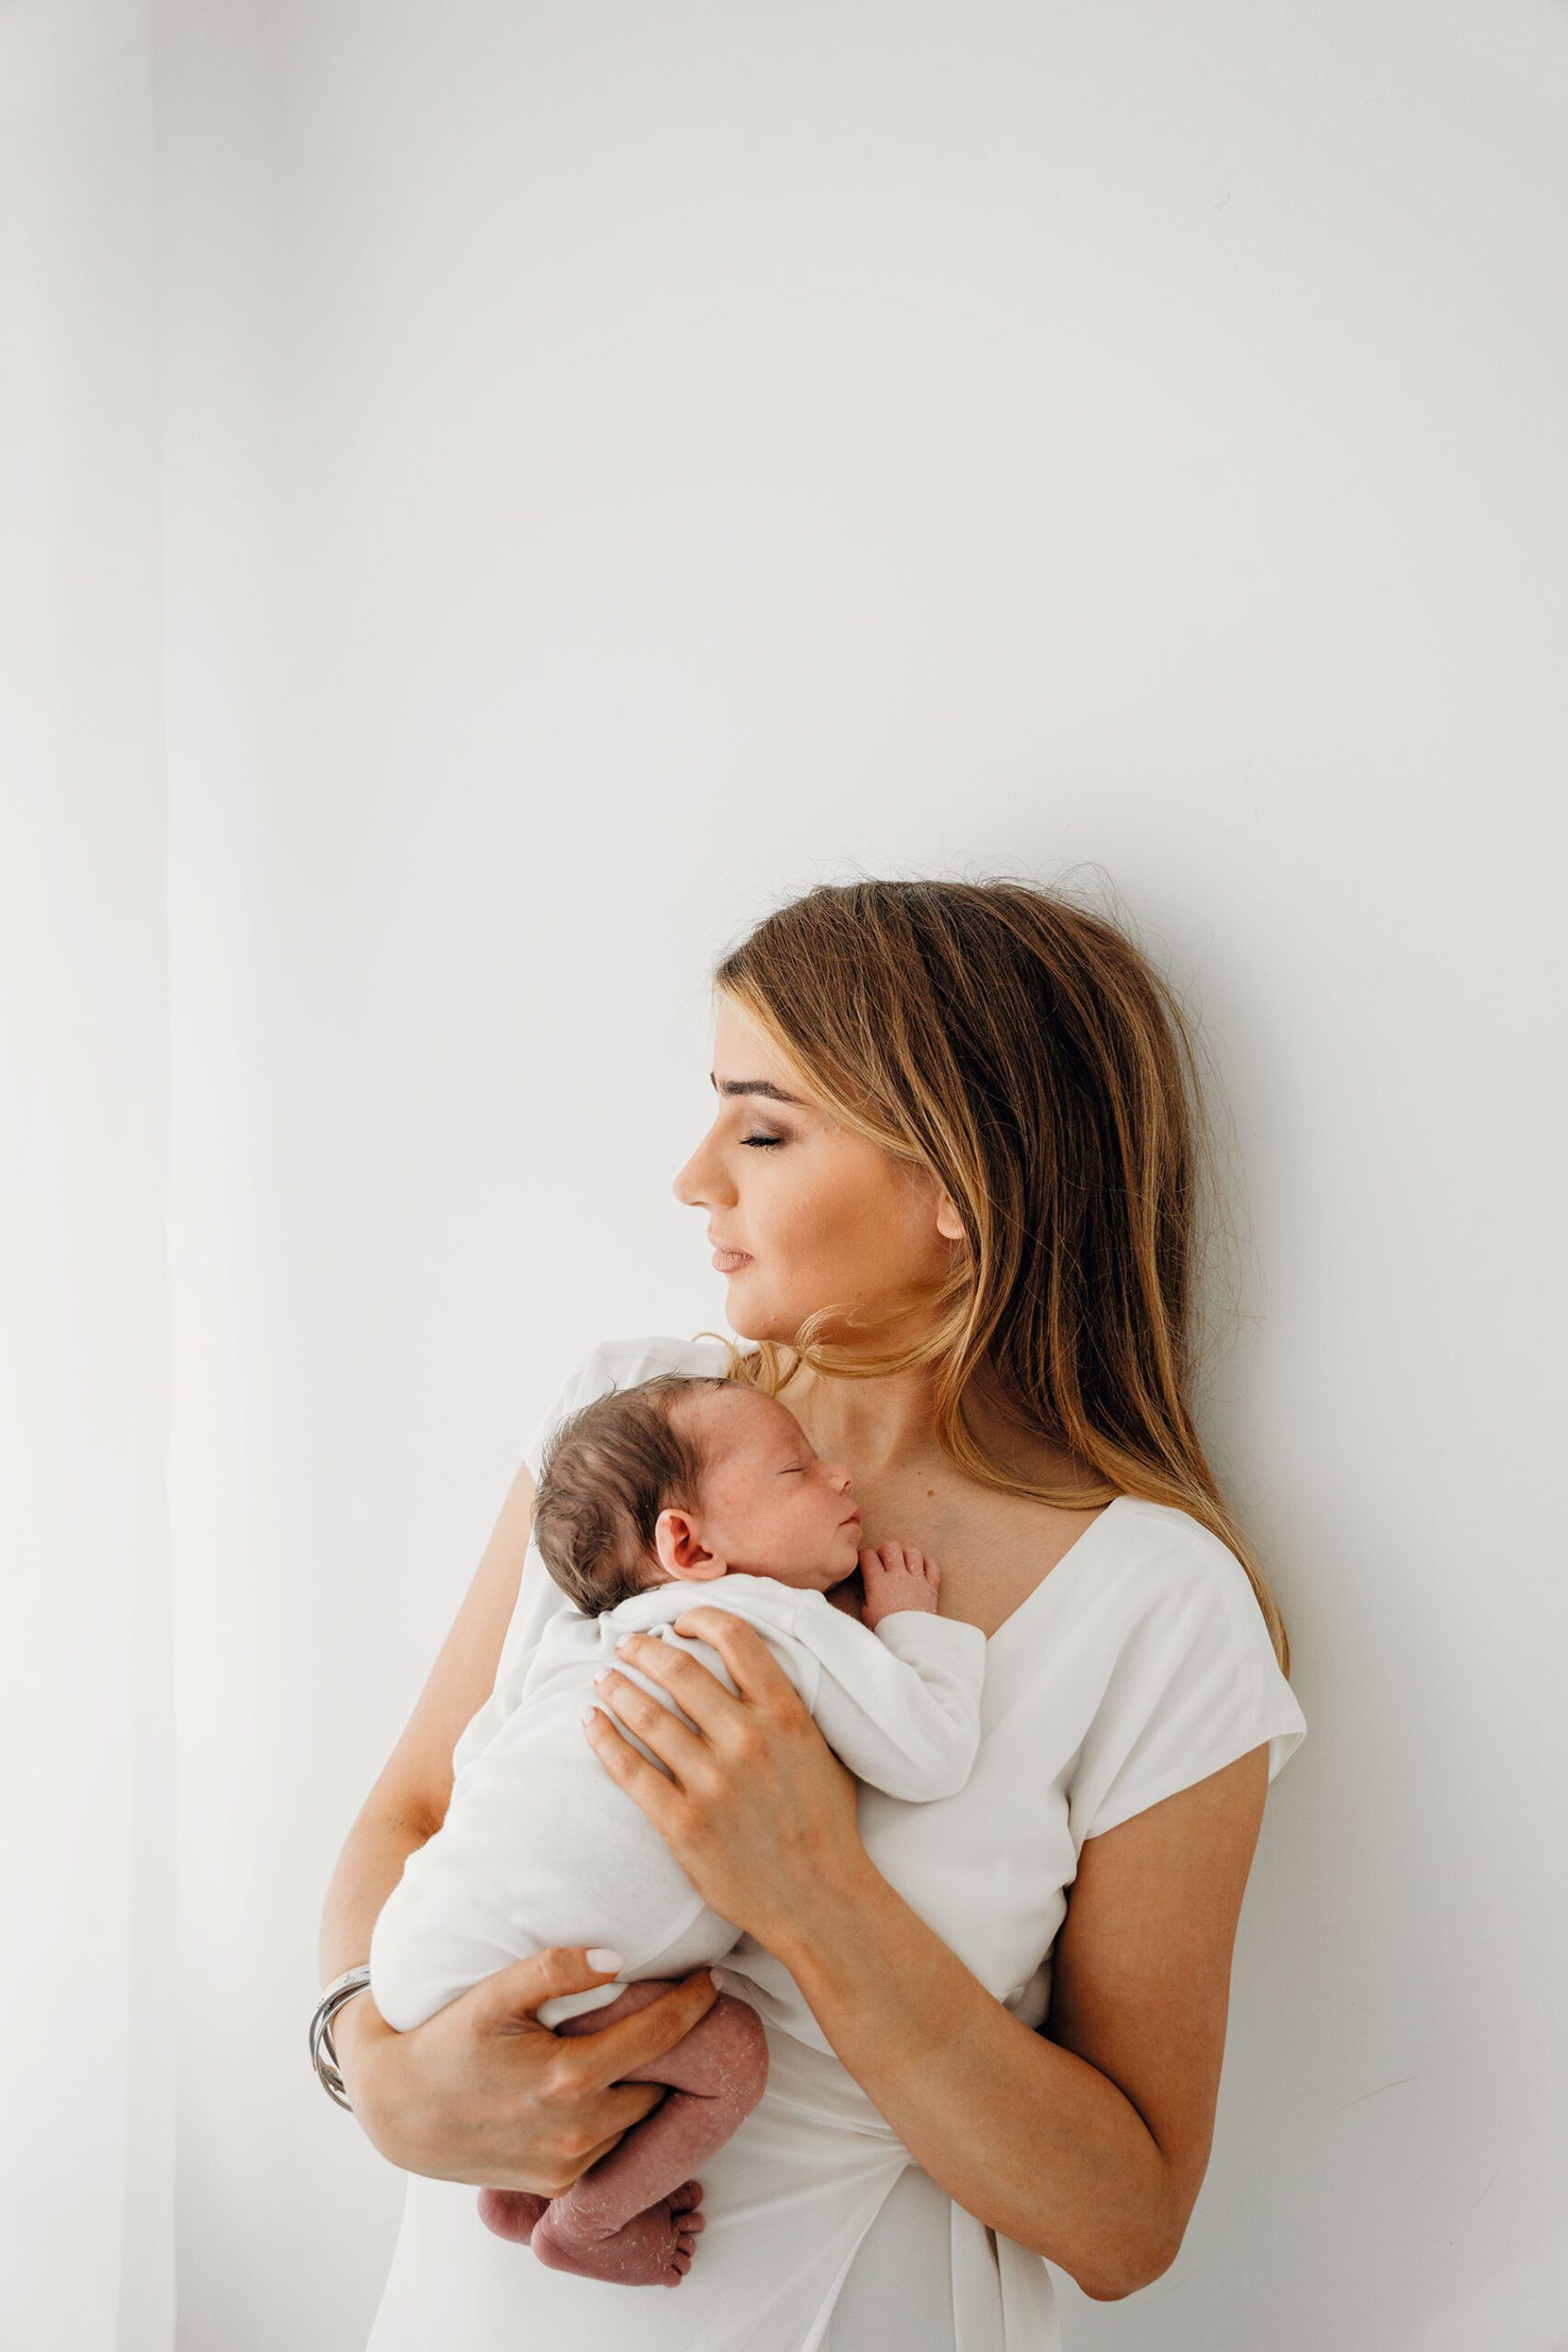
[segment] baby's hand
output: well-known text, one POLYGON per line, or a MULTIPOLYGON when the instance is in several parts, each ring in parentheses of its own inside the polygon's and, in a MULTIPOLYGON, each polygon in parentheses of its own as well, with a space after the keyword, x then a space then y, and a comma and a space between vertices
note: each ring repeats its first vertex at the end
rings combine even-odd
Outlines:
POLYGON ((933 1557, 890 1541, 877 1546, 863 1548, 858 1555, 866 1595, 862 1622, 874 1631, 884 1617, 905 1610, 937 1614, 940 1569, 933 1557))

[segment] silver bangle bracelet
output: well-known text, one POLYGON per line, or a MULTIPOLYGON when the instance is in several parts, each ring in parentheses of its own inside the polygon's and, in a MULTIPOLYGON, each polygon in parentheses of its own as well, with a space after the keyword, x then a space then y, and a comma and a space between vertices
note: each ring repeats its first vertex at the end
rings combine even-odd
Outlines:
POLYGON ((310 2032, 310 2059, 320 2079, 335 2102, 352 2112, 352 2102, 345 2097, 332 2031, 332 2019, 347 2000, 369 1986, 370 1971, 367 1963, 348 1969, 323 1990, 311 2021, 310 2032))

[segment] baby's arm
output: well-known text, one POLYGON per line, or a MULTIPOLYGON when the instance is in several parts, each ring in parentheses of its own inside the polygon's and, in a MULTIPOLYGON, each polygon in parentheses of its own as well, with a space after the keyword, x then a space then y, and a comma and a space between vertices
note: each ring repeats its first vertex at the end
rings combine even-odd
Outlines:
POLYGON ((967 1781, 978 1745, 987 1639, 976 1626, 937 1615, 937 1564, 893 1544, 861 1555, 866 1590, 865 1620, 858 1625, 818 1593, 803 1594, 793 1631, 818 1660, 820 1672, 811 1711, 824 1736, 848 1767, 868 1783, 900 1800, 925 1801, 955 1793, 967 1781))

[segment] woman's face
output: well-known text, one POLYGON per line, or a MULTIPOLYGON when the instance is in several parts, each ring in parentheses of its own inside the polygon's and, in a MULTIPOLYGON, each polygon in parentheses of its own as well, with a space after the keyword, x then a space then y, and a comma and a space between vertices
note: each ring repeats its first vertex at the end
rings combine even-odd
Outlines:
POLYGON ((805 1317, 832 1302, 851 1306, 861 1320, 859 1327, 824 1329, 823 1339, 844 1345, 883 1337, 910 1310, 910 1294, 941 1279, 962 1228, 954 1205, 937 1180, 847 1129, 815 1098, 800 1072, 779 1057, 721 990, 718 997, 711 1078, 719 1101, 712 1126, 673 1182, 678 1200, 705 1211, 709 1242, 735 1255, 715 1257, 727 1283, 726 1316, 738 1337, 790 1343, 805 1317))

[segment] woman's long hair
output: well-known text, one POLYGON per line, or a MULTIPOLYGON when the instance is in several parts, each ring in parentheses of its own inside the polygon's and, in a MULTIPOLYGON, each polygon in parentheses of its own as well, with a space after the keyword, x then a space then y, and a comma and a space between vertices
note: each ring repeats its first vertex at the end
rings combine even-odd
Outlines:
POLYGON ((803 1364, 833 1376, 868 1377, 931 1366, 938 1438, 955 1463, 983 1485, 1071 1507, 1126 1493, 1187 1511, 1232 1550, 1252 1583, 1282 1670, 1289 1675, 1290 1644, 1282 1615, 1218 1487, 1195 1427, 1188 1396, 1197 1363, 1193 1292, 1201 1191, 1213 1179, 1205 1095, 1193 1031, 1173 989, 1125 929, 1053 887, 1006 876, 980 880, 872 879, 817 887, 767 916, 716 966, 712 982, 803 1073, 830 1113, 861 1136, 936 1175, 958 1206, 964 1235, 917 1340, 873 1357, 827 1345, 821 1328, 855 1319, 844 1304, 824 1305, 803 1324, 791 1347, 763 1340, 743 1352, 728 1340, 731 1375, 776 1396, 803 1364), (967 1384, 988 1358, 1006 1415, 1090 1464, 1104 1483, 1103 1494, 1033 1484, 998 1464, 972 1432, 962 1408, 967 1384))

